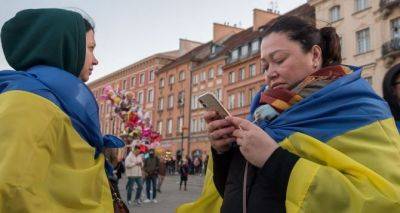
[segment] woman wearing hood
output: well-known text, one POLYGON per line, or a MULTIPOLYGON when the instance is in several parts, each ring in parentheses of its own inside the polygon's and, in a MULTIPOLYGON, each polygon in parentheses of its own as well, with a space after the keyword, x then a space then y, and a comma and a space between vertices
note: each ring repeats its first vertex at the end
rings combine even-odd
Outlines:
POLYGON ((383 85, 383 94, 384 98, 388 103, 390 107, 390 109, 396 122, 397 127, 400 132, 400 64, 397 64, 389 70, 386 74, 384 78, 383 85))
POLYGON ((84 82, 88 80, 93 68, 98 62, 94 54, 95 43, 93 26, 78 13, 60 9, 30 9, 18 12, 15 16, 5 23, 1 30, 1 38, 4 54, 10 66, 17 71, 0 71, 0 212, 113 212, 113 204, 107 174, 113 174, 110 166, 106 161, 102 150, 107 147, 116 148, 124 145, 122 141, 111 135, 101 136, 97 102, 84 82))

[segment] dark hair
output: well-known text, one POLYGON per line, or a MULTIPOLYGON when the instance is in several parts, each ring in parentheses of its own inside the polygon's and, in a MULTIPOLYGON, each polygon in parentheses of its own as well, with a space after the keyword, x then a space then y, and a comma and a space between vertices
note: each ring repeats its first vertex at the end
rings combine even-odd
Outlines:
POLYGON ((400 120, 400 106, 399 101, 396 95, 393 90, 393 88, 395 85, 396 78, 400 75, 400 64, 397 64, 388 71, 385 75, 383 82, 383 96, 386 101, 389 104, 390 108, 395 120, 400 120))
POLYGON ((284 15, 277 18, 262 28, 263 38, 272 33, 285 33, 291 41, 295 41, 300 43, 302 49, 305 53, 309 52, 314 45, 318 45, 322 51, 322 61, 323 59, 322 67, 336 64, 340 64, 342 60, 341 55, 340 39, 336 32, 335 28, 329 27, 325 27, 318 30, 314 25, 307 21, 299 17, 295 16, 284 15))
POLYGON ((88 20, 84 18, 83 21, 84 19, 84 23, 86 32, 91 31, 89 30, 94 30, 94 24, 92 23, 88 20))

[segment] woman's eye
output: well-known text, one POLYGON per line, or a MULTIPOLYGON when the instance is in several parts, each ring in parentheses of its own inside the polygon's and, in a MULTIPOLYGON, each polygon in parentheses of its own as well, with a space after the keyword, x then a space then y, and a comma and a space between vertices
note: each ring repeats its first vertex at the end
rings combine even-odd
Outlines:
POLYGON ((276 65, 277 64, 279 64, 283 63, 285 59, 279 59, 275 60, 276 65))

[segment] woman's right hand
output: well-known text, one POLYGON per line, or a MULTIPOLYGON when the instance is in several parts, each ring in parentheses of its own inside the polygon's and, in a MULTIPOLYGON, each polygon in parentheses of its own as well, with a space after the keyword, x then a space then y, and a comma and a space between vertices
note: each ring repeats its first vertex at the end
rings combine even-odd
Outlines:
POLYGON ((215 111, 206 111, 204 115, 204 118, 207 124, 207 128, 211 145, 216 151, 220 153, 225 152, 229 150, 231 146, 230 144, 236 140, 232 135, 236 128, 235 127, 231 122, 225 119, 220 117, 215 111))

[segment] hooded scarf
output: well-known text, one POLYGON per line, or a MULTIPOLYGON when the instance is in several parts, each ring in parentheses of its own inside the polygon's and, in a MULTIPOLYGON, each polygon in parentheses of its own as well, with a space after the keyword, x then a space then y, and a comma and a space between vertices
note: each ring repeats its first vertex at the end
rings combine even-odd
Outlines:
POLYGON ((45 65, 59 68, 68 72, 78 77, 83 66, 85 58, 86 30, 83 17, 79 13, 67 10, 50 8, 48 9, 31 9, 20 11, 11 19, 4 24, 1 30, 1 39, 5 57, 11 67, 17 70, 24 71, 36 65, 45 65))

